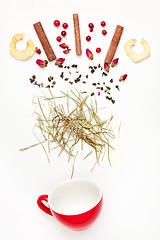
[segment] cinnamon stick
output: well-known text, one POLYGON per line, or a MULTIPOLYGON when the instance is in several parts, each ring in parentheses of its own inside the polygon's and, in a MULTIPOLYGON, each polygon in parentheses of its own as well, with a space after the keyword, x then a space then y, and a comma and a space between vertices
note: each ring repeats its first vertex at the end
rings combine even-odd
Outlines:
POLYGON ((105 63, 106 63, 110 64, 112 61, 116 51, 121 37, 124 27, 123 27, 119 25, 118 24, 115 30, 115 32, 111 41, 110 46, 105 59, 105 63))
POLYGON ((73 14, 74 29, 75 35, 75 41, 76 53, 77 55, 81 55, 82 53, 81 44, 80 29, 79 22, 79 18, 78 14, 73 14))
POLYGON ((44 50, 49 61, 51 61, 57 58, 56 57, 56 56, 52 48, 46 35, 42 26, 41 22, 38 22, 33 25, 39 39, 44 50))

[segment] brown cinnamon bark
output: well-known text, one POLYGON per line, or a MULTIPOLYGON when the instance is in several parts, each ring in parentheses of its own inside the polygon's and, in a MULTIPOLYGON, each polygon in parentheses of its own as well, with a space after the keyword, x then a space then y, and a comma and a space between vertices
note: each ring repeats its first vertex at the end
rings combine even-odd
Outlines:
POLYGON ((82 53, 81 44, 80 29, 79 22, 79 18, 78 14, 73 14, 74 29, 75 35, 75 41, 76 53, 77 55, 81 55, 82 53))
POLYGON ((119 25, 118 24, 116 28, 111 42, 110 45, 109 49, 106 56, 105 61, 106 63, 110 64, 112 61, 116 51, 121 37, 124 27, 123 27, 119 25))
POLYGON ((56 57, 56 56, 52 48, 46 35, 42 26, 41 22, 38 22, 33 25, 36 32, 41 43, 44 50, 49 61, 51 61, 57 58, 56 57))

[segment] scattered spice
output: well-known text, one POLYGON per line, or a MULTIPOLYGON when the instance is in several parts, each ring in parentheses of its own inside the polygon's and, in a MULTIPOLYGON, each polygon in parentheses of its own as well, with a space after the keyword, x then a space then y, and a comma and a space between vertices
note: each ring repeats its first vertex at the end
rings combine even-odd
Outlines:
POLYGON ((88 78, 88 75, 86 75, 86 78, 88 78))
POLYGON ((59 45, 61 48, 66 49, 67 48, 68 50, 69 46, 64 43, 63 43, 59 45))
POLYGON ((92 75, 95 71, 93 68, 91 71, 92 75))
POLYGON ((68 78, 63 79, 66 81, 67 81, 70 79, 68 78))
POLYGON ((55 65, 59 65, 58 66, 63 64, 65 60, 65 58, 58 58, 60 59, 56 59, 56 61, 55 65))
POLYGON ((32 84, 35 80, 32 78, 29 79, 32 84))
POLYGON ((98 64, 98 68, 101 68, 101 66, 102 65, 98 64))
POLYGON ((110 68, 109 63, 108 65, 105 61, 104 66, 104 71, 105 69, 108 73, 110 68))
POLYGON ((120 92, 119 86, 117 85, 114 87, 117 88, 120 92))
POLYGON ((41 50, 37 47, 36 46, 35 51, 37 54, 41 54, 41 50))
POLYGON ((74 83, 71 81, 68 82, 72 85, 74 83))
POLYGON ((64 54, 68 54, 71 50, 72 49, 67 49, 63 51, 64 54))
POLYGON ((74 64, 70 67, 75 68, 77 68, 78 65, 74 64))
POLYGON ((98 85, 96 83, 92 83, 93 87, 94 86, 98 85))
POLYGON ((122 75, 119 80, 119 81, 123 81, 127 78, 127 74, 123 75, 122 75))
POLYGON ((91 95, 92 96, 96 93, 92 92, 91 95))
POLYGON ((86 56, 91 60, 93 60, 93 53, 88 49, 86 49, 86 56))
POLYGON ((46 60, 42 61, 44 60, 38 59, 36 60, 36 64, 40 66, 42 68, 46 67, 48 65, 48 61, 46 60))
POLYGON ((83 80, 82 83, 86 84, 85 80, 84 82, 83 80))
POLYGON ((113 83, 113 79, 110 79, 110 83, 113 83))
POLYGON ((111 66, 113 67, 117 65, 119 60, 119 58, 117 58, 113 60, 111 66))
POLYGON ((103 72, 102 74, 102 78, 104 76, 107 76, 107 73, 103 72))

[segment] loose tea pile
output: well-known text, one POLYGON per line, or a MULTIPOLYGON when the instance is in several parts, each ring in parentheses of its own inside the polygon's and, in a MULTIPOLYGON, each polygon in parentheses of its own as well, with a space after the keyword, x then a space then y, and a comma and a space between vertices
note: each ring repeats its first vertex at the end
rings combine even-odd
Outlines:
MULTIPOLYGON (((53 143, 56 143, 60 148, 60 152, 58 156, 60 156, 62 152, 66 152, 68 155, 68 162, 73 157, 73 167, 71 177, 72 178, 74 170, 74 164, 78 151, 75 155, 76 146, 80 140, 81 142, 81 149, 83 149, 83 143, 87 143, 95 152, 96 158, 96 162, 94 166, 102 161, 107 147, 108 151, 108 159, 110 163, 109 151, 111 147, 113 149, 109 142, 109 139, 114 139, 114 134, 110 125, 113 116, 106 120, 101 120, 97 113, 97 104, 96 99, 94 105, 91 103, 89 106, 86 102, 88 97, 87 95, 83 100, 81 93, 77 91, 76 93, 71 90, 71 94, 66 93, 62 92, 62 96, 58 97, 54 97, 49 89, 51 96, 50 98, 44 97, 38 97, 36 102, 37 106, 35 113, 36 117, 36 122, 34 130, 34 133, 38 141, 38 143, 26 148, 19 150, 23 151, 40 144, 43 148, 50 163, 50 160, 48 155, 53 147, 53 143), (56 105, 56 98, 66 98, 66 110, 64 105, 56 105), (35 132, 35 130, 40 130, 42 139, 41 141, 35 132), (72 100, 72 105, 75 104, 75 107, 71 112, 69 104, 72 100), (49 144, 46 149, 43 145, 45 142, 49 144)), ((92 151, 87 154, 85 158, 89 156, 92 152, 92 151)))

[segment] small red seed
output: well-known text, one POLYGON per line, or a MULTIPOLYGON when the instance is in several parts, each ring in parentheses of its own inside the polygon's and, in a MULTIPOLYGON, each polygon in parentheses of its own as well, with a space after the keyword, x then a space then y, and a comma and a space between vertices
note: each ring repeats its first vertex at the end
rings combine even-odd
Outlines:
POLYGON ((60 25, 60 21, 59 20, 55 20, 54 23, 54 24, 55 27, 59 27, 60 25))
POLYGON ((90 35, 89 37, 88 35, 86 38, 87 41, 90 41, 91 39, 90 35))
POLYGON ((101 48, 96 48, 96 52, 99 53, 101 52, 101 48))
POLYGON ((67 34, 66 31, 62 31, 61 34, 64 38, 67 34))
POLYGON ((63 23, 62 26, 65 30, 66 29, 68 28, 68 24, 67 23, 63 23))
POLYGON ((103 35, 106 35, 107 33, 106 29, 105 31, 104 29, 102 32, 103 35))
POLYGON ((105 27, 106 26, 106 22, 104 21, 102 21, 101 24, 102 27, 105 27))
POLYGON ((61 42, 62 39, 61 36, 59 36, 55 39, 59 42, 61 42))
POLYGON ((93 23, 89 23, 89 26, 88 24, 89 28, 93 29, 94 28, 94 24, 93 23))

